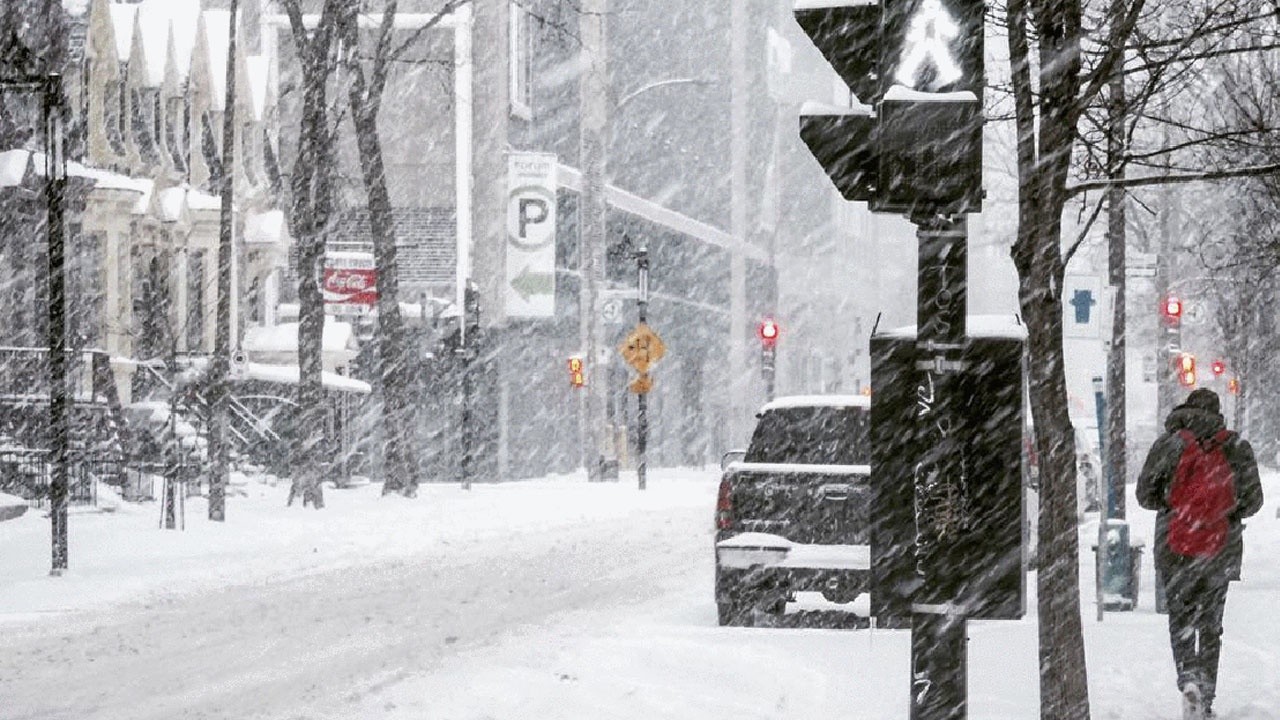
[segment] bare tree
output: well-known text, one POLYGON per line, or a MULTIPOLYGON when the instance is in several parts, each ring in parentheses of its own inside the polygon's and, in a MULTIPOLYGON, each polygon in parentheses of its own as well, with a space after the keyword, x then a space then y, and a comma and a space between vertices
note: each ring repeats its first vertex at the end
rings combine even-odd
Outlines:
MULTIPOLYGON (((1098 3, 1092 9, 1080 0, 1009 0, 1006 11, 1017 146, 1018 224, 1012 253, 1019 278, 1019 302, 1029 331, 1030 401, 1041 465, 1038 600, 1040 643, 1041 717, 1077 719, 1090 716, 1079 602, 1074 435, 1068 411, 1063 355, 1061 298, 1066 263, 1085 235, 1063 252, 1062 214, 1070 198, 1088 190, 1254 175, 1276 170, 1266 166, 1179 167, 1163 157, 1171 148, 1127 156, 1127 163, 1163 169, 1134 177, 1091 179, 1088 175, 1112 175, 1116 169, 1103 152, 1113 119, 1100 99, 1119 73, 1135 86, 1125 97, 1127 114, 1131 119, 1129 142, 1154 124, 1171 124, 1170 116, 1159 111, 1172 107, 1169 89, 1185 84, 1211 59, 1259 51, 1269 44, 1264 40, 1222 44, 1223 37, 1238 37, 1241 28, 1261 26, 1273 10, 1246 3, 1180 2, 1148 7, 1144 0, 1098 3), (1108 43, 1090 41, 1092 37, 1108 37, 1108 43)), ((1205 134, 1190 132, 1192 139, 1205 140, 1205 134)))
POLYGON ((325 0, 314 28, 308 28, 301 7, 301 0, 281 0, 290 24, 300 70, 302 102, 298 148, 291 176, 290 227, 298 249, 299 315, 298 352, 300 369, 299 404, 301 437, 295 438, 295 460, 290 502, 296 496, 320 509, 323 504, 320 452, 323 446, 323 432, 318 430, 327 426, 327 414, 323 383, 322 339, 325 316, 320 282, 326 241, 334 211, 334 167, 336 130, 328 104, 329 82, 337 68, 338 23, 345 0, 325 0))
POLYGON ((383 494, 396 492, 409 496, 416 495, 418 483, 416 454, 411 427, 412 406, 409 388, 412 363, 400 313, 395 231, 378 121, 391 64, 401 59, 408 48, 449 14, 471 0, 449 0, 429 19, 417 27, 410 36, 396 43, 394 29, 398 0, 385 0, 381 19, 371 52, 366 55, 362 49, 359 18, 365 3, 361 0, 346 0, 341 23, 345 54, 343 60, 349 75, 348 96, 370 221, 378 280, 378 336, 381 373, 383 427, 386 434, 383 494))

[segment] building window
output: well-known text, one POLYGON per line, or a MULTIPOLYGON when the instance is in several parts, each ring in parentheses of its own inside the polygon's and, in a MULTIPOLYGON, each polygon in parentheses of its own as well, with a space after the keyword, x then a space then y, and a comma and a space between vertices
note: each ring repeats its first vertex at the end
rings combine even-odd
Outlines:
POLYGON ((125 150, 119 116, 124 102, 122 98, 123 92, 122 83, 108 83, 104 99, 104 121, 106 128, 106 136, 113 151, 118 155, 124 154, 125 150))
POLYGON ((129 93, 125 87, 122 79, 119 87, 118 98, 117 96, 118 106, 116 118, 116 131, 121 139, 122 149, 124 145, 124 140, 128 135, 128 126, 130 119, 130 114, 128 105, 129 101, 129 93))
POLYGON ((202 124, 202 146, 205 163, 209 171, 208 187, 216 190, 221 187, 223 173, 222 158, 214 126, 214 120, 211 113, 206 112, 202 114, 201 120, 202 124))
POLYGON ((188 352, 197 353, 204 352, 204 322, 205 316, 204 307, 206 298, 204 276, 204 251, 190 250, 188 254, 187 272, 187 301, 186 334, 186 348, 188 352))
POLYGON ((512 115, 527 120, 532 119, 532 17, 526 8, 521 5, 521 0, 514 0, 510 3, 509 18, 509 87, 512 115))
POLYGON ((167 100, 166 127, 166 141, 172 161, 175 167, 181 170, 186 170, 186 155, 188 148, 187 109, 185 99, 181 97, 172 97, 167 100))
POLYGON ((153 122, 148 116, 150 104, 146 100, 143 91, 131 90, 131 124, 135 143, 143 160, 152 161, 159 159, 156 150, 156 139, 152 134, 153 122))
POLYGON ((72 243, 76 250, 68 263, 67 302, 69 333, 72 345, 79 348, 95 346, 101 344, 101 331, 103 322, 105 294, 102 281, 105 239, 102 234, 73 232, 72 243))
POLYGON ((255 151, 257 134, 252 123, 244 123, 241 132, 241 162, 246 179, 252 184, 257 184, 259 180, 257 168, 260 155, 255 151))
POLYGON ((165 133, 164 112, 164 107, 162 99, 158 91, 152 95, 152 136, 157 144, 163 149, 166 139, 165 133))

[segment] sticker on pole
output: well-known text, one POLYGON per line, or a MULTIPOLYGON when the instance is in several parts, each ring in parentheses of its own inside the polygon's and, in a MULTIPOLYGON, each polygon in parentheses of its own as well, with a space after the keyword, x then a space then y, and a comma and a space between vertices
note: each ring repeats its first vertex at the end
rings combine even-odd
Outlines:
POLYGON ((513 152, 508 155, 508 187, 506 265, 504 293, 505 314, 509 317, 550 318, 555 315, 555 277, 557 158, 553 154, 513 152))

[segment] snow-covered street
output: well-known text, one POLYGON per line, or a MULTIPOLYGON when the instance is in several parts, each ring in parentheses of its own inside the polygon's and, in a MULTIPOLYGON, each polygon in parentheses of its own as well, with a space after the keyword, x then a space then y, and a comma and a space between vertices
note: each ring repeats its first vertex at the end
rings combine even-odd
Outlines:
MULTIPOLYGON (((711 516, 717 475, 709 471, 658 471, 643 494, 630 482, 589 484, 576 477, 476 487, 469 494, 455 486, 424 486, 419 499, 379 498, 376 487, 328 491, 326 510, 282 509, 287 487, 249 483, 247 497, 233 497, 225 527, 203 520, 204 504, 192 498, 186 531, 158 531, 156 505, 125 505, 116 513, 72 515, 70 574, 48 578, 48 520, 37 510, 0 527, 0 719, 72 718, 448 718, 454 720, 620 718, 905 718, 908 632, 718 628, 712 598, 711 516)), ((1249 529, 1244 582, 1234 586, 1228 603, 1219 718, 1280 718, 1280 626, 1270 618, 1280 580, 1280 521, 1275 518, 1280 476, 1267 475, 1268 504, 1249 529)), ((1156 720, 1178 716, 1163 616, 1153 614, 1148 556, 1140 609, 1095 622, 1089 599, 1084 603, 1093 717, 1156 720)), ((1024 621, 970 624, 970 718, 1037 717, 1034 603, 1024 621)), ((1137 537, 1149 536, 1149 514, 1131 510, 1137 537)), ((1085 593, 1092 589, 1092 567, 1084 562, 1085 593)))

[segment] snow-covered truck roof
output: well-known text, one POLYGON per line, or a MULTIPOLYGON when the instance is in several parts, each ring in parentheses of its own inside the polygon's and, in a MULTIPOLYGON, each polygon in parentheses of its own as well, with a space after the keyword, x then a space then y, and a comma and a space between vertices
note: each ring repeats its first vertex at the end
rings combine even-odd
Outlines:
POLYGON ((762 413, 770 410, 815 407, 847 407, 870 408, 870 397, 862 395, 798 395, 781 397, 767 403, 760 409, 762 413))

